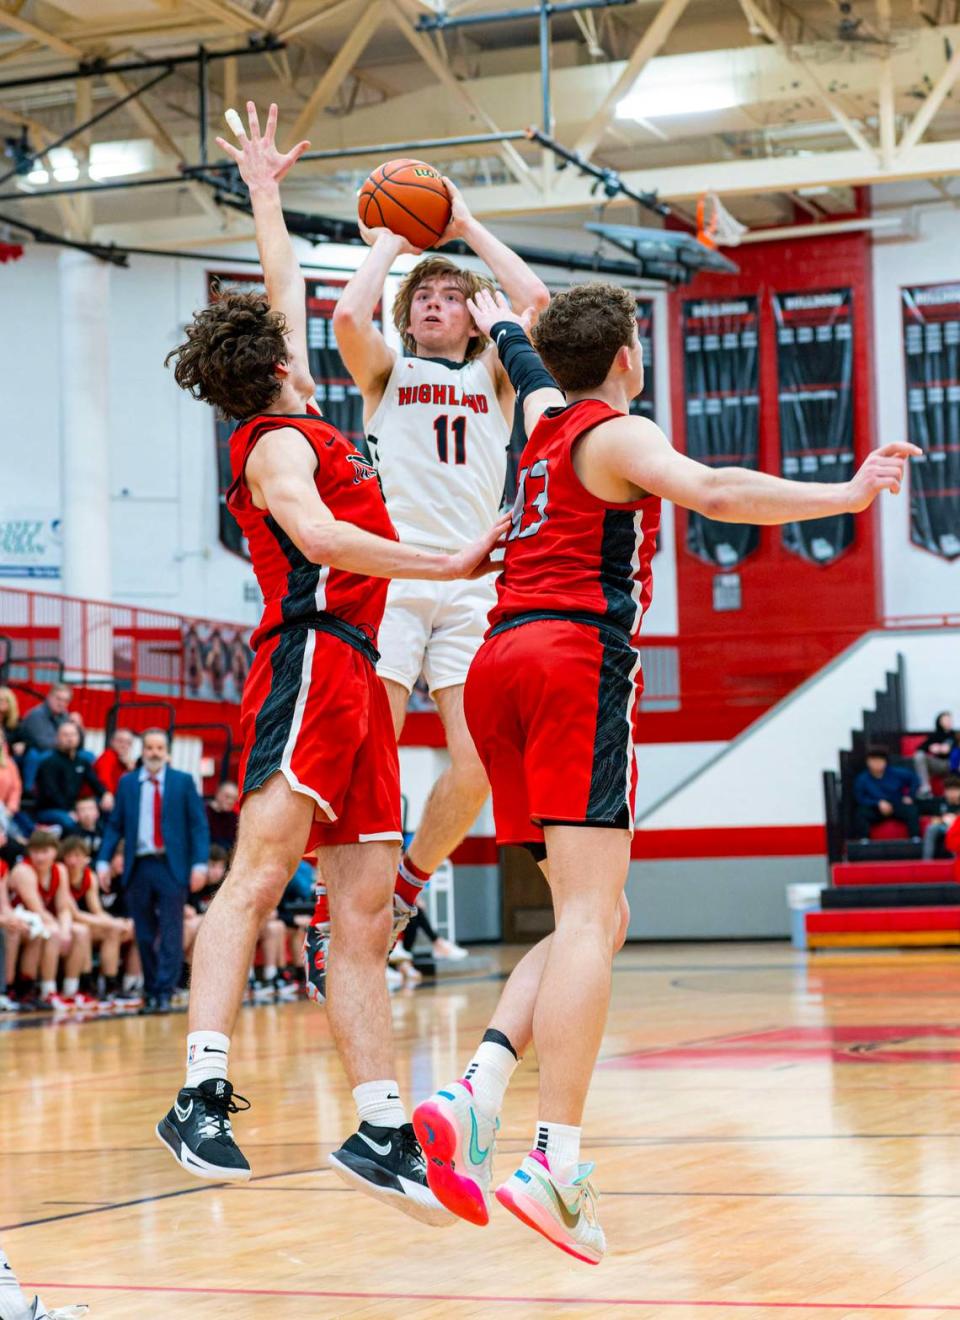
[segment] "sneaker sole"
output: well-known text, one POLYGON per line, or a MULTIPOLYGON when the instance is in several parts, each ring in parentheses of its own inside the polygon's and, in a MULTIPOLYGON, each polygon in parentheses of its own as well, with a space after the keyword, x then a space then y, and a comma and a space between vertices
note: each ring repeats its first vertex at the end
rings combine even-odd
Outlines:
POLYGON ((309 1000, 317 1004, 321 1004, 325 1003, 325 994, 320 992, 320 990, 308 979, 306 983, 306 993, 309 1000))
POLYGON ((456 1166, 461 1157, 459 1127, 438 1102, 425 1101, 415 1109, 412 1120, 415 1132, 427 1162, 427 1179, 430 1189, 441 1203, 454 1215, 476 1226, 486 1226, 489 1221, 489 1211, 483 1190, 476 1180, 456 1172, 456 1166))
POLYGON ((542 1236, 552 1244, 564 1252, 585 1263, 596 1265, 600 1263, 602 1255, 584 1255, 588 1248, 576 1246, 567 1241, 557 1237, 555 1221, 534 1202, 529 1205, 529 1212, 522 1202, 514 1195, 505 1183, 495 1190, 496 1200, 527 1226, 542 1236), (534 1211, 538 1211, 545 1217, 534 1216, 534 1211))
POLYGON ((183 1169, 195 1176, 206 1180, 227 1181, 245 1181, 251 1178, 251 1169, 224 1168, 210 1164, 192 1153, 181 1140, 176 1130, 164 1118, 155 1128, 156 1137, 172 1155, 183 1169))
POLYGON ((450 1226, 455 1219, 444 1210, 419 1203, 405 1192, 374 1183, 337 1159, 335 1153, 331 1153, 328 1158, 330 1164, 336 1174, 350 1186, 387 1205, 404 1213, 420 1222, 436 1227, 450 1226))

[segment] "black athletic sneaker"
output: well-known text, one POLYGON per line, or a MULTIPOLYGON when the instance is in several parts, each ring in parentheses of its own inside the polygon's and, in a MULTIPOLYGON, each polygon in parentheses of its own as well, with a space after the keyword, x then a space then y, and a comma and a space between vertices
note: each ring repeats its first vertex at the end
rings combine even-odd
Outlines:
POLYGON ((250 1165, 233 1139, 229 1115, 248 1110, 251 1104, 241 1096, 235 1094, 229 1081, 208 1078, 195 1088, 182 1088, 174 1105, 156 1128, 157 1137, 169 1148, 180 1165, 195 1176, 223 1180, 247 1180, 251 1175, 250 1165))
POLYGON ((325 1001, 326 993, 325 988, 330 935, 330 922, 324 922, 308 926, 303 948, 303 960, 306 977, 306 993, 313 1002, 320 1003, 325 1001))
POLYGON ((362 1121, 358 1130, 337 1150, 330 1154, 329 1160, 334 1170, 345 1182, 423 1222, 435 1226, 445 1226, 455 1222, 455 1217, 444 1208, 427 1185, 425 1160, 411 1123, 397 1128, 375 1126, 362 1121))

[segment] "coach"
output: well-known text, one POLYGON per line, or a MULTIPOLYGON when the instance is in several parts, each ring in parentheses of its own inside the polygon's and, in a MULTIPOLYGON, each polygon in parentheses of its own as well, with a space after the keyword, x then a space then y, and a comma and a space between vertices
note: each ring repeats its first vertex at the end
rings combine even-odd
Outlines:
POLYGON ((109 864, 121 838, 124 843, 124 867, 119 886, 129 915, 133 918, 143 968, 147 1011, 167 1012, 182 963, 183 913, 191 879, 205 879, 209 848, 209 832, 202 803, 191 776, 171 768, 168 738, 164 730, 150 729, 143 734, 141 768, 122 775, 117 790, 115 807, 106 827, 96 867, 102 883, 109 885, 109 864))

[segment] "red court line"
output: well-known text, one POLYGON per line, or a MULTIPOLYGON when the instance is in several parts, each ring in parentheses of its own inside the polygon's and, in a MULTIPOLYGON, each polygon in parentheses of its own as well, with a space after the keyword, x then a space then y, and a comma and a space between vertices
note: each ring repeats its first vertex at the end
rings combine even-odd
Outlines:
POLYGON ((456 1294, 330 1290, 311 1290, 99 1284, 26 1281, 20 1286, 32 1290, 66 1289, 78 1294, 98 1291, 237 1296, 299 1297, 355 1300, 477 1302, 483 1303, 631 1307, 680 1307, 722 1309, 750 1309, 850 1311, 874 1310, 885 1311, 960 1312, 960 1303, 805 1302, 643 1298, 566 1297, 546 1296, 456 1294))

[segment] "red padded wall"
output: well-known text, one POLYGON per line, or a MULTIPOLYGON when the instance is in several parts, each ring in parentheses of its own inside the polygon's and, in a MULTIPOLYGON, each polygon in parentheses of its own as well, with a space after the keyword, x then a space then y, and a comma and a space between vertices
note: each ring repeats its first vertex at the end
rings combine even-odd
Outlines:
MULTIPOLYGON (((740 565, 743 608, 738 612, 714 612, 712 605, 712 580, 717 570, 693 557, 685 548, 687 514, 679 509, 676 523, 680 636, 708 633, 720 638, 718 645, 684 649, 683 687, 701 690, 712 683, 731 700, 767 692, 771 701, 790 689, 876 622, 882 611, 877 517, 873 511, 858 517, 854 545, 831 566, 816 566, 783 549, 779 527, 762 528, 760 548, 740 565)), ((685 450, 682 302, 691 298, 727 299, 741 295, 758 295, 760 304, 761 368, 760 468, 778 474, 780 448, 775 325, 770 300, 771 293, 851 287, 854 301, 855 445, 859 461, 874 445, 872 361, 872 287, 870 241, 866 234, 849 234, 745 246, 729 252, 742 270, 739 276, 706 275, 670 295, 670 367, 674 444, 685 450)))

